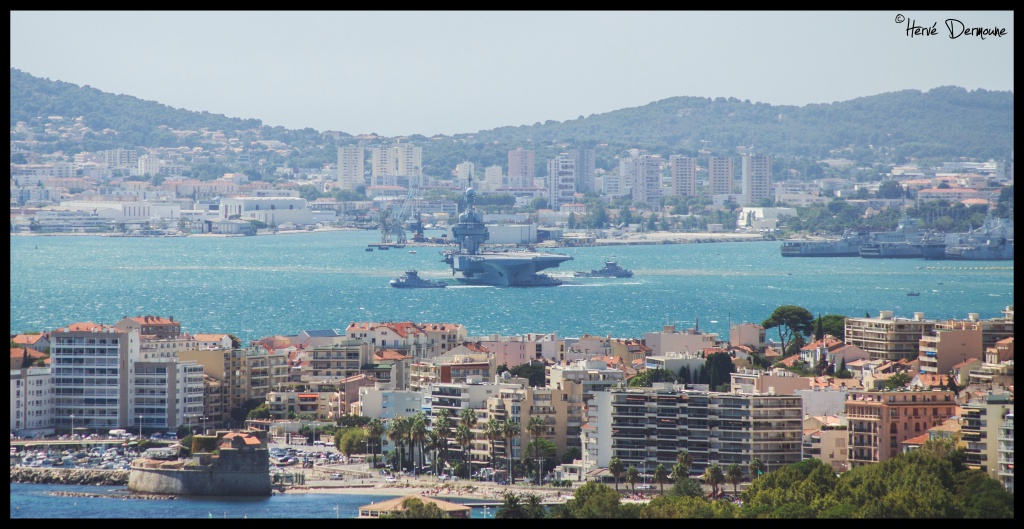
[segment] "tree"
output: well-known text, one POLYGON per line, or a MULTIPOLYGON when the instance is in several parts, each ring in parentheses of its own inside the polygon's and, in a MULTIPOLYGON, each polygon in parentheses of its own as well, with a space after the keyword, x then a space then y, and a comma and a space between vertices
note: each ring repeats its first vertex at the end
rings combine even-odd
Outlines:
POLYGON ((455 431, 455 439, 462 449, 462 461, 466 468, 466 479, 470 479, 472 463, 471 452, 472 443, 474 436, 468 425, 460 422, 455 431))
POLYGON ((815 320, 814 324, 817 329, 814 339, 818 340, 822 339, 823 335, 832 335, 841 341, 845 341, 845 328, 846 316, 835 314, 828 314, 815 320))
POLYGON ((615 483, 615 489, 618 493, 618 487, 619 477, 624 474, 625 470, 624 465, 618 457, 612 457, 609 462, 608 470, 613 476, 615 483))
POLYGON ((764 465, 760 459, 755 457, 751 461, 748 468, 752 481, 759 476, 763 474, 765 468, 764 465))
POLYGON ((364 428, 367 435, 367 439, 371 440, 373 444, 374 452, 372 452, 372 466, 376 467, 376 450, 380 443, 380 438, 386 431, 386 427, 383 421, 378 418, 373 418, 364 428))
POLYGON ((403 468, 405 463, 404 448, 408 435, 408 431, 410 423, 407 417, 398 416, 390 419, 387 430, 387 437, 395 444, 398 455, 398 463, 395 470, 403 468))
POLYGON ((725 478, 720 466, 716 463, 712 463, 706 467, 703 477, 705 482, 712 487, 712 499, 718 499, 718 486, 724 482, 725 478))
POLYGON ((694 460, 694 456, 684 449, 680 451, 677 455, 677 464, 682 465, 684 471, 683 476, 687 476, 692 466, 694 460))
POLYGON ((505 453, 508 463, 508 474, 509 483, 514 485, 513 462, 513 457, 512 442, 516 437, 520 436, 520 424, 509 418, 502 423, 502 435, 505 440, 505 453))
POLYGON ((659 484, 660 493, 664 494, 664 485, 668 480, 668 472, 663 464, 658 464, 654 471, 653 476, 654 481, 659 484))
POLYGON ((630 485, 631 492, 635 492, 635 484, 641 480, 641 475, 638 469, 634 466, 631 466, 626 470, 625 477, 626 482, 630 485))
POLYGON ((782 350, 786 352, 787 346, 795 336, 807 336, 813 334, 813 316, 807 309, 792 305, 785 305, 777 308, 761 325, 766 329, 777 328, 782 350))
POLYGON ((883 387, 890 390, 898 389, 904 387, 911 382, 912 379, 910 375, 905 372, 900 372, 892 374, 883 384, 883 387))
POLYGON ((503 496, 502 505, 497 508, 495 515, 495 519, 523 519, 528 518, 526 506, 522 504, 520 495, 513 492, 506 492, 503 496))
MULTIPOLYGON (((531 439, 530 444, 532 448, 532 456, 538 459, 542 457, 540 450, 539 442, 542 440, 542 436, 547 428, 543 418, 536 415, 532 416, 527 424, 527 431, 530 435, 531 439)), ((542 470, 538 467, 538 485, 542 485, 542 478, 541 474, 542 470)))
POLYGON ((723 384, 729 385, 731 378, 731 373, 735 372, 736 368, 732 361, 732 357, 727 353, 712 353, 705 358, 705 370, 708 375, 708 383, 713 389, 723 384))
POLYGON ((502 423, 496 417, 491 417, 485 424, 485 436, 489 442, 490 450, 490 465, 492 469, 496 467, 495 463, 496 457, 495 450, 496 446, 496 442, 502 439, 503 435, 502 423))
POLYGON ((415 465, 415 447, 419 446, 420 459, 419 464, 413 469, 414 475, 418 475, 421 469, 424 465, 424 445, 427 439, 428 431, 426 423, 427 419, 424 411, 418 411, 410 419, 409 429, 408 431, 411 454, 411 458, 415 465))
POLYGON ((434 414, 431 420, 431 429, 438 432, 444 439, 440 449, 441 468, 444 468, 445 463, 449 460, 448 447, 448 439, 451 434, 451 411, 447 408, 442 408, 434 414))
POLYGON ((727 468, 725 474, 725 478, 727 482, 733 485, 734 489, 734 495, 738 495, 738 484, 744 480, 744 473, 741 467, 737 463, 732 463, 727 468))

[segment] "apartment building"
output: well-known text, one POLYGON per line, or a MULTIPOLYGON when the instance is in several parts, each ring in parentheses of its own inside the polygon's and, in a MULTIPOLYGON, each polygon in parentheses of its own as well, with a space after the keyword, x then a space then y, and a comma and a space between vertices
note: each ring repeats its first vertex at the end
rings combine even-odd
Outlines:
POLYGON ((276 391, 268 392, 266 400, 270 414, 272 420, 287 420, 291 414, 300 415, 308 414, 318 420, 336 420, 339 416, 341 394, 336 387, 331 386, 325 387, 321 386, 300 390, 276 391))
POLYGON ((426 359, 434 357, 462 344, 466 340, 467 332, 462 324, 430 323, 418 324, 410 322, 351 322, 344 333, 349 337, 361 340, 376 348, 391 348, 415 359, 426 359))
POLYGON ((535 154, 533 150, 525 150, 521 148, 508 151, 508 186, 514 188, 534 188, 535 170, 535 154))
POLYGON ((114 328, 125 330, 134 330, 140 335, 140 339, 174 339, 181 336, 181 322, 175 322, 172 315, 167 318, 145 315, 147 316, 126 317, 114 324, 114 328))
POLYGON ((492 451, 497 459, 507 461, 510 455, 514 461, 536 456, 526 449, 534 439, 527 428, 534 417, 540 418, 545 427, 538 437, 551 442, 556 448, 555 458, 561 458, 569 448, 580 448, 580 437, 584 414, 585 398, 582 384, 569 381, 565 381, 557 387, 530 387, 525 379, 515 379, 506 375, 498 386, 498 394, 487 399, 487 417, 502 422, 509 420, 520 425, 518 439, 511 439, 511 446, 508 439, 488 439, 484 430, 484 440, 488 449, 492 451))
POLYGON ((713 157, 709 157, 708 176, 708 186, 711 195, 724 195, 733 193, 735 168, 735 159, 731 157, 713 157))
POLYGON ((650 348, 650 354, 663 355, 670 352, 679 353, 700 353, 707 349, 715 348, 718 344, 719 335, 715 333, 705 333, 696 328, 685 330, 677 330, 675 325, 665 325, 661 332, 647 332, 643 334, 643 343, 650 348))
POLYGON ((957 406, 953 392, 942 390, 906 390, 886 391, 854 389, 847 394, 846 413, 849 423, 849 460, 850 468, 888 460, 901 452, 901 442, 923 435, 930 428, 940 425, 947 419, 957 413, 957 406))
POLYGON ((969 468, 983 471, 991 478, 1002 481, 1000 477, 1000 468, 1007 455, 1011 458, 1008 464, 1012 466, 1012 451, 1007 454, 1000 455, 1001 449, 1006 440, 1003 434, 1006 417, 1014 412, 1013 396, 1008 393, 986 393, 981 400, 964 404, 962 408, 961 441, 966 443, 966 463, 969 468), (1003 436, 1004 442, 999 441, 1003 436))
POLYGON ((313 346, 306 349, 307 361, 302 367, 300 377, 301 381, 319 381, 336 380, 361 374, 364 365, 373 364, 373 346, 358 339, 344 337, 330 345, 323 345, 313 346))
POLYGON ((742 158, 742 193, 744 200, 744 205, 749 206, 757 205, 759 201, 771 197, 772 173, 772 156, 744 154, 742 158))
POLYGON ((802 457, 803 416, 800 397, 788 395, 762 395, 692 391, 677 385, 657 383, 653 387, 613 389, 597 393, 587 404, 587 418, 582 430, 583 464, 585 469, 607 468, 611 458, 616 457, 627 467, 635 467, 648 481, 659 464, 671 469, 681 449, 695 456, 691 473, 700 474, 713 462, 724 468, 734 463, 746 468, 755 457, 766 464, 769 470, 800 461, 802 457))
POLYGON ((861 318, 847 317, 844 330, 845 342, 858 347, 867 352, 872 360, 878 359, 892 361, 903 359, 912 360, 918 358, 921 338, 931 332, 935 325, 935 321, 925 320, 923 312, 915 312, 912 319, 894 317, 892 310, 882 310, 877 318, 867 317, 861 318))
POLYGON ((391 147, 371 148, 371 180, 370 185, 391 185, 418 186, 422 177, 422 148, 408 143, 395 142, 391 147))
POLYGON ((998 478, 1003 485, 1010 493, 1014 492, 1013 468, 1014 464, 1014 414, 1012 410, 1003 416, 1003 421, 998 434, 998 452, 997 456, 998 472, 998 478))
POLYGON ((10 370, 9 427, 12 434, 25 437, 33 437, 55 433, 54 424, 54 398, 52 384, 51 367, 29 367, 10 370))
POLYGON ((460 352, 456 350, 434 358, 412 363, 410 367, 409 389, 413 391, 425 391, 429 385, 439 383, 479 383, 493 379, 496 367, 493 356, 484 351, 474 351, 467 348, 460 352))
POLYGON ((353 190, 366 184, 365 179, 365 149, 356 144, 338 147, 337 152, 338 157, 337 168, 337 180, 339 189, 346 190, 353 190))
POLYGON ((999 340, 994 346, 986 348, 983 362, 968 369, 966 377, 962 376, 958 378, 960 384, 966 379, 970 384, 987 384, 990 388, 994 385, 1011 386, 1014 381, 1014 337, 999 340))
POLYGON ((175 354, 165 353, 161 356, 150 355, 136 362, 132 372, 129 399, 131 409, 130 426, 149 432, 173 430, 180 426, 186 426, 193 429, 200 425, 204 416, 204 379, 203 366, 194 361, 180 361, 175 354))
POLYGON ((576 160, 567 154, 563 153, 547 161, 547 176, 545 180, 547 195, 548 207, 552 209, 558 209, 561 204, 568 203, 573 203, 577 185, 576 160))
POLYGON ((970 359, 983 359, 984 351, 982 344, 982 328, 975 322, 951 320, 945 322, 936 322, 931 332, 921 337, 919 341, 919 369, 921 374, 944 375, 949 373, 954 366, 970 359))
POLYGON ((557 333, 528 333, 523 335, 502 336, 497 334, 467 338, 467 342, 473 342, 486 349, 494 356, 496 365, 506 365, 511 368, 534 361, 545 360, 553 362, 559 361, 564 354, 565 342, 558 339, 557 333))
POLYGON ((773 369, 769 370, 741 368, 730 374, 730 386, 733 390, 743 393, 793 395, 798 391, 812 389, 812 379, 808 377, 802 377, 785 369, 773 369))
MULTIPOLYGON (((224 413, 218 418, 212 409, 205 412, 208 417, 217 418, 222 422, 230 420, 230 411, 241 407, 246 400, 255 399, 265 400, 267 393, 289 383, 289 368, 288 355, 282 351, 271 351, 260 345, 252 345, 238 349, 199 349, 177 353, 180 360, 191 360, 201 365, 206 375, 222 384, 220 403, 224 413)), ((208 386, 207 394, 211 391, 208 386)))
POLYGON ((129 398, 132 368, 139 359, 139 333, 135 330, 123 330, 112 326, 85 322, 76 323, 51 331, 51 374, 52 378, 54 426, 58 433, 70 433, 73 428, 85 428, 98 431, 120 428, 134 424, 132 416, 134 404, 129 398))
POLYGON ((658 205, 662 195, 661 156, 644 153, 637 149, 631 149, 629 157, 619 158, 620 195, 627 195, 631 193, 634 201, 654 206, 658 205))
POLYGON ((598 360, 577 360, 566 364, 551 365, 545 368, 545 387, 557 389, 566 389, 571 383, 580 385, 584 401, 588 400, 597 392, 601 392, 613 388, 625 387, 625 373, 619 369, 609 368, 606 362, 598 360))
POLYGON ((669 155, 670 184, 667 195, 678 196, 697 196, 697 160, 683 155, 669 155))
POLYGON ((594 192, 598 191, 595 186, 596 184, 596 155, 594 149, 573 149, 568 151, 568 156, 573 158, 576 171, 576 191, 580 193, 594 192))

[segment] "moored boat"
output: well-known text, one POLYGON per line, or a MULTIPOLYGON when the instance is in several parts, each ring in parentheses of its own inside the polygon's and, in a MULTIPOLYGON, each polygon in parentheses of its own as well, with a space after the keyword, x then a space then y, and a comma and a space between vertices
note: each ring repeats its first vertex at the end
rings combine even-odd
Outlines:
POLYGON ((390 286, 397 288, 443 288, 447 286, 446 282, 420 278, 416 270, 408 270, 401 276, 390 281, 390 286))

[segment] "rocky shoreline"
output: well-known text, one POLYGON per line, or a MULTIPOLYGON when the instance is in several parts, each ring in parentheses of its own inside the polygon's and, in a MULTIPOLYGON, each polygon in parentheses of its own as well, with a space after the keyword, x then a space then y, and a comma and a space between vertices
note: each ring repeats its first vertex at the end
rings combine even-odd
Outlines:
POLYGON ((19 467, 11 467, 10 474, 10 483, 50 484, 73 485, 122 485, 127 486, 129 477, 129 470, 88 469, 64 468, 47 468, 19 467))

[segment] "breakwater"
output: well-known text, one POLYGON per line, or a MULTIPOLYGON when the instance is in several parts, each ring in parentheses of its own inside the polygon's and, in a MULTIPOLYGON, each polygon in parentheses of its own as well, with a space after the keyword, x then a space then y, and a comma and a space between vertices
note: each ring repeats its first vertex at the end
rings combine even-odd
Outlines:
POLYGON ((91 469, 61 468, 47 468, 19 467, 11 467, 10 474, 10 483, 52 484, 75 485, 128 485, 129 471, 125 470, 91 469))

